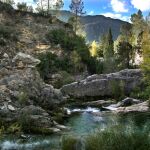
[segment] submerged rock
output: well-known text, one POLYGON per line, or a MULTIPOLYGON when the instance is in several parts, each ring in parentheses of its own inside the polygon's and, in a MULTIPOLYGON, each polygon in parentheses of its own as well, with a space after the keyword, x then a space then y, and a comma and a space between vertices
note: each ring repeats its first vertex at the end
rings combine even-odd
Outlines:
POLYGON ((122 89, 125 94, 129 94, 134 88, 141 85, 142 74, 140 69, 126 69, 119 72, 107 74, 93 75, 88 77, 84 80, 79 81, 81 82, 76 82, 66 85, 61 88, 61 90, 64 95, 68 95, 76 98, 89 97, 112 96, 113 94, 113 89, 117 88, 118 86, 119 90, 121 87, 122 89))

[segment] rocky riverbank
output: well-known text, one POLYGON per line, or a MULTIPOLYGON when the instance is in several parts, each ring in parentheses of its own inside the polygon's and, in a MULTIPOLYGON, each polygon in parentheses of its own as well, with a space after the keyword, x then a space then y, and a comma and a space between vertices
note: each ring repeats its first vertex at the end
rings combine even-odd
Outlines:
POLYGON ((59 104, 63 101, 63 97, 59 89, 54 89, 53 86, 44 83, 40 77, 40 76, 36 69, 36 65, 41 62, 37 59, 36 59, 29 55, 23 53, 19 53, 12 59, 5 53, 0 63, 0 125, 8 128, 14 124, 27 131, 27 132, 46 133, 56 132, 60 130, 53 119, 51 114, 58 108, 59 104))
MULTIPOLYGON (((116 73, 101 75, 97 75, 89 76, 84 80, 67 85, 63 86, 61 90, 53 88, 53 86, 44 83, 35 67, 41 62, 37 59, 36 59, 29 55, 23 53, 19 53, 12 59, 9 58, 8 54, 5 53, 2 58, 0 64, 0 124, 2 129, 4 126, 6 131, 15 132, 22 131, 33 133, 48 134, 68 129, 66 127, 57 123, 57 120, 61 119, 65 113, 64 106, 60 107, 60 106, 65 100, 64 96, 68 97, 71 96, 76 98, 102 96, 112 96, 112 84, 114 80, 119 86, 123 82, 123 87, 125 94, 129 94, 135 87, 141 84, 142 75, 141 71, 137 69, 133 70, 124 70, 116 73)), ((86 102, 84 101, 80 101, 80 107, 93 107, 102 109, 107 110, 111 107, 118 113, 134 112, 139 111, 146 112, 144 111, 149 111, 148 102, 144 102, 134 99, 128 98, 114 105, 115 102, 111 100, 104 100, 90 101, 86 102)))

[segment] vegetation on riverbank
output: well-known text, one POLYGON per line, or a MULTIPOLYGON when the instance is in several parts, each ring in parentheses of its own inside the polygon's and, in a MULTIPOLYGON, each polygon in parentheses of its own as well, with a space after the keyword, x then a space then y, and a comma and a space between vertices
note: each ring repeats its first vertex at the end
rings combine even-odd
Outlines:
POLYGON ((68 139, 66 136, 62 141, 62 150, 77 150, 81 149, 88 150, 150 150, 150 133, 148 125, 146 129, 146 127, 142 130, 138 130, 138 128, 134 127, 125 127, 115 126, 113 127, 102 130, 99 130, 93 134, 81 139, 82 138, 77 138, 69 136, 68 139))

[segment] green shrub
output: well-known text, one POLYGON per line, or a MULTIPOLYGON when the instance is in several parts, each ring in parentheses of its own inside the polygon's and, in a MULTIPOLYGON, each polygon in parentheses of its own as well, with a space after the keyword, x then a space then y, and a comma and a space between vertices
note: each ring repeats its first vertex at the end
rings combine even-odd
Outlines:
POLYGON ((20 133, 21 131, 21 125, 20 127, 19 123, 15 123, 11 125, 10 125, 7 130, 8 133, 20 133))
POLYGON ((123 99, 125 96, 124 86, 124 82, 122 81, 112 80, 110 83, 111 91, 112 89, 112 95, 114 99, 115 97, 115 100, 119 101, 123 99))
POLYGON ((33 125, 32 119, 31 119, 29 114, 27 113, 21 113, 19 117, 19 120, 18 121, 21 127, 21 130, 26 132, 30 133, 32 129, 31 130, 32 126, 32 123, 33 125))
POLYGON ((67 136, 69 137, 65 136, 62 138, 62 150, 81 150, 81 146, 82 147, 80 139, 77 138, 72 136, 67 136))
POLYGON ((136 98, 137 99, 148 100, 150 97, 150 86, 145 86, 144 89, 142 89, 139 87, 136 88, 131 92, 130 97, 136 98))
POLYGON ((52 85, 56 88, 58 88, 58 89, 62 87, 64 85, 69 84, 75 81, 73 77, 74 76, 72 76, 68 73, 65 71, 61 71, 57 73, 62 77, 60 78, 55 80, 52 85))
POLYGON ((21 105, 25 105, 29 99, 29 97, 26 91, 25 90, 21 90, 19 93, 19 94, 17 98, 18 100, 21 105))
POLYGON ((0 128, 0 136, 4 133, 5 129, 4 125, 3 127, 2 125, 0 128))
POLYGON ((72 72, 70 71, 73 70, 73 65, 72 65, 70 60, 68 59, 70 58, 64 57, 65 58, 60 58, 56 55, 51 53, 52 52, 47 52, 49 53, 41 54, 39 56, 40 61, 41 59, 41 63, 37 66, 38 70, 40 73, 41 77, 45 80, 49 79, 48 78, 48 75, 51 74, 55 73, 61 70, 68 72, 72 72))
MULTIPOLYGON (((58 43, 61 47, 68 55, 67 57, 68 57, 73 53, 71 52, 76 52, 78 56, 79 59, 79 57, 81 58, 80 63, 81 65, 82 63, 86 65, 89 72, 92 73, 96 73, 96 60, 90 56, 89 47, 86 43, 85 39, 83 37, 76 35, 73 33, 69 33, 64 30, 60 29, 61 30, 53 30, 46 34, 46 38, 50 41, 50 43, 54 45, 58 45, 58 43)), ((69 60, 70 64, 72 64, 70 58, 69 60)), ((74 68, 70 69, 73 70, 73 69, 74 68)))

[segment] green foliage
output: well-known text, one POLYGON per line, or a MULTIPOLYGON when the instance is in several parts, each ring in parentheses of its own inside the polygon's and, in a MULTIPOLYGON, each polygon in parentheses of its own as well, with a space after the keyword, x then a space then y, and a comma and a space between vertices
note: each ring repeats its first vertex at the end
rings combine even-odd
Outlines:
POLYGON ((116 127, 106 129, 103 131, 99 131, 96 133, 87 137, 85 145, 85 150, 149 150, 150 146, 150 141, 149 132, 148 128, 146 131, 136 131, 136 129, 127 129, 123 127, 116 126, 116 127))
POLYGON ((3 127, 2 125, 0 128, 0 136, 4 133, 5 129, 4 125, 3 127))
POLYGON ((73 36, 71 35, 69 36, 67 32, 64 31, 66 30, 61 30, 62 29, 58 30, 53 30, 49 32, 46 36, 47 38, 50 42, 51 43, 55 45, 60 44, 63 49, 67 51, 73 51, 74 49, 74 41, 70 39, 74 38, 70 36, 73 36))
POLYGON ((150 96, 150 86, 146 85, 144 85, 143 89, 139 87, 136 88, 131 92, 130 97, 136 98, 137 99, 148 100, 150 96))
POLYGON ((81 149, 81 145, 78 143, 80 142, 78 138, 71 136, 66 137, 68 136, 65 137, 65 135, 62 139, 62 150, 80 150, 81 149))
POLYGON ((115 67, 114 56, 114 44, 111 30, 110 28, 109 31, 103 38, 102 41, 103 46, 102 44, 103 51, 104 61, 104 72, 107 73, 114 72, 115 67))
POLYGON ((80 17, 78 16, 81 16, 87 12, 82 11, 84 10, 84 4, 83 0, 76 1, 72 0, 71 1, 71 2, 70 6, 69 6, 72 13, 75 14, 74 17, 70 17, 72 18, 68 20, 71 20, 71 22, 73 26, 75 32, 77 35, 77 32, 79 29, 81 25, 80 21, 80 17))
POLYGON ((27 4, 24 2, 20 3, 17 4, 17 9, 21 11, 27 11, 28 9, 28 8, 27 4))
POLYGON ((150 98, 150 24, 147 24, 146 28, 145 26, 145 30, 143 34, 142 48, 143 50, 143 62, 141 66, 142 69, 144 73, 145 78, 145 82, 147 85, 146 89, 144 93, 146 95, 147 95, 148 98, 150 98))
MULTIPOLYGON (((96 67, 91 65, 92 63, 93 65, 95 60, 90 56, 89 47, 87 46, 84 38, 80 36, 75 35, 72 33, 67 33, 66 31, 59 29, 61 30, 54 30, 49 32, 46 36, 49 41, 54 45, 58 45, 58 43, 61 47, 69 56, 73 54, 73 52, 75 57, 71 60, 70 61, 68 56, 67 55, 68 60, 67 64, 73 65, 72 66, 73 69, 74 67, 80 70, 82 68, 79 68, 79 64, 83 65, 83 64, 87 65, 87 67, 89 71, 92 70, 92 67, 96 67), (75 59, 77 60, 72 60, 75 59)), ((65 70, 65 71, 70 72, 69 70, 65 70)), ((67 68, 69 68, 68 66, 67 68)), ((63 68, 62 70, 64 70, 63 68)))
POLYGON ((139 130, 139 129, 133 126, 129 127, 121 126, 116 125, 105 129, 103 130, 96 130, 98 131, 94 133, 85 137, 86 138, 79 141, 81 142, 77 141, 80 139, 75 137, 69 136, 62 139, 62 150, 77 150, 81 149, 88 150, 149 150, 150 148, 150 138, 149 133, 150 135, 149 127, 142 129, 144 130, 139 130), (77 143, 81 143, 79 145, 77 148, 77 143))
POLYGON ((37 67, 40 73, 41 77, 45 80, 47 80, 49 74, 52 74, 62 70, 68 72, 70 72, 73 68, 72 64, 71 63, 71 62, 68 57, 60 58, 56 55, 49 52, 48 53, 42 54, 39 55, 39 60, 40 58, 41 62, 37 67))
POLYGON ((65 71, 60 71, 56 73, 61 76, 59 77, 61 78, 55 79, 55 80, 52 84, 55 88, 59 89, 60 88, 64 85, 69 84, 75 81, 73 77, 74 76, 72 76, 68 73, 65 71))
POLYGON ((15 123, 11 125, 10 125, 7 130, 8 133, 20 133, 21 131, 21 127, 19 123, 15 123))
POLYGON ((130 61, 132 58, 132 45, 129 43, 124 41, 120 41, 118 45, 117 46, 117 55, 116 53, 117 65, 119 66, 117 66, 119 70, 123 69, 130 68, 130 61))
POLYGON ((21 105, 25 105, 29 99, 29 97, 27 91, 23 90, 22 89, 19 93, 19 95, 17 97, 18 100, 21 105))
POLYGON ((112 80, 110 83, 110 85, 112 92, 112 96, 118 101, 122 100, 125 96, 124 86, 125 86, 123 81, 112 80))
POLYGON ((26 132, 31 133, 29 132, 33 129, 31 128, 33 123, 31 117, 30 119, 30 115, 27 113, 21 113, 19 117, 18 122, 20 124, 21 128, 21 130, 26 132))

